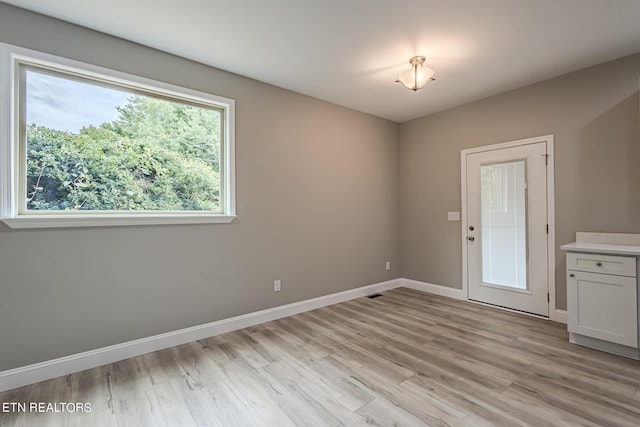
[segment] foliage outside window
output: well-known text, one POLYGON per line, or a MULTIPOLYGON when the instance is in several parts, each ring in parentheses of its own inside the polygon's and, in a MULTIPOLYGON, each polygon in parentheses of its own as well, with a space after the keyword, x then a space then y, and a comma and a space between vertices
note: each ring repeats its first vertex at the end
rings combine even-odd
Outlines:
MULTIPOLYGON (((87 225, 126 225, 125 217, 150 215, 151 223, 229 222, 235 213, 233 203, 233 101, 194 91, 102 69, 57 58, 61 63, 50 62, 48 55, 22 56, 7 49, 14 82, 11 98, 14 128, 9 141, 2 141, 4 153, 16 174, 11 177, 11 188, 4 188, 2 215, 6 219, 25 217, 100 217, 104 224, 87 223, 87 225), (110 216, 119 220, 106 220, 110 216)), ((83 225, 74 220, 66 222, 74 226, 83 225)))

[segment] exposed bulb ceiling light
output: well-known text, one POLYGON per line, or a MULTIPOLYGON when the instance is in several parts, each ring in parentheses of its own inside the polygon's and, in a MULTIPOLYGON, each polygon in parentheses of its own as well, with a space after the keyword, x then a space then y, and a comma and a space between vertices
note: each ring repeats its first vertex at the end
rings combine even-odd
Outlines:
POLYGON ((422 66, 425 61, 425 56, 413 56, 409 62, 412 66, 410 69, 400 73, 396 82, 400 82, 408 89, 415 91, 419 90, 427 83, 432 80, 435 80, 434 75, 434 71, 430 68, 422 66))

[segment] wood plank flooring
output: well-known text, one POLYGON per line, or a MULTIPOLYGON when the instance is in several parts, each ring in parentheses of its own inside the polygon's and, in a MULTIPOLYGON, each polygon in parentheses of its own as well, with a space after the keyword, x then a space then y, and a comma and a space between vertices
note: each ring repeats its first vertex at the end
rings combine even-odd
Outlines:
POLYGON ((569 344, 565 325, 400 288, 374 299, 362 298, 238 331, 168 349, 0 394, 0 402, 90 402, 91 413, 0 413, 0 426, 355 426, 366 425, 389 426, 546 426, 567 425, 640 426, 640 362, 569 344))

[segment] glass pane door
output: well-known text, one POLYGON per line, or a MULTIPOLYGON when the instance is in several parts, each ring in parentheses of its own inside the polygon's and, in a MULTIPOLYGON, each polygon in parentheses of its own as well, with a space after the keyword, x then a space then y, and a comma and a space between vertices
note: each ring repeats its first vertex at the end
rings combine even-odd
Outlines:
POLYGON ((481 213, 482 269, 482 282, 490 284, 519 289, 528 289, 527 278, 527 240, 526 226, 527 222, 526 195, 526 168, 525 159, 513 162, 485 165, 481 165, 481 213))

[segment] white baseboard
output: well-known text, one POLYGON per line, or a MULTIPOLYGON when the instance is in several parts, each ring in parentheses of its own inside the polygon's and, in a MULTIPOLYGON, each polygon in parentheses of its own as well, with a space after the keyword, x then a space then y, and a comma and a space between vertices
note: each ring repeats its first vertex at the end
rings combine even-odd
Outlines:
POLYGON ((331 305, 372 294, 400 287, 402 282, 400 278, 375 284, 285 305, 179 330, 131 341, 106 347, 0 372, 0 391, 4 391, 115 362, 159 350, 179 345, 274 320, 331 305))
POLYGON ((416 290, 441 296, 443 296, 461 300, 466 300, 466 296, 465 292, 461 289, 452 288, 444 286, 408 279, 400 279, 400 286, 416 290))
POLYGON ((556 322, 567 324, 568 320, 568 315, 566 310, 562 310, 556 309, 555 312, 555 316, 552 320, 556 322))

